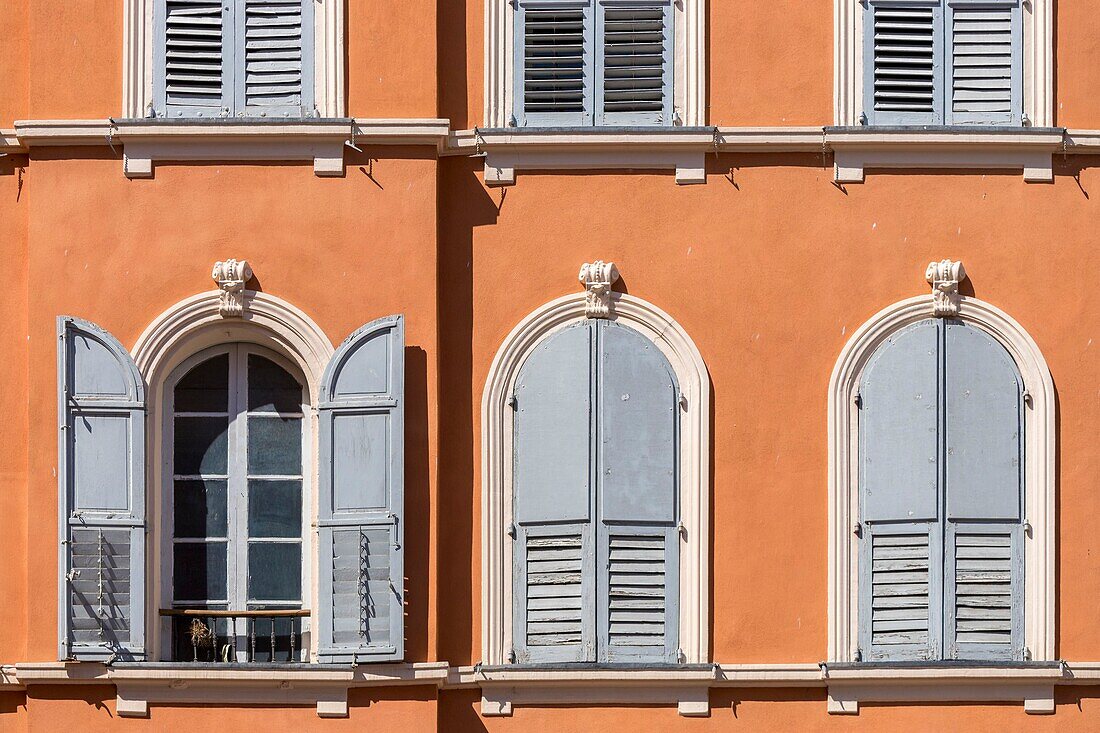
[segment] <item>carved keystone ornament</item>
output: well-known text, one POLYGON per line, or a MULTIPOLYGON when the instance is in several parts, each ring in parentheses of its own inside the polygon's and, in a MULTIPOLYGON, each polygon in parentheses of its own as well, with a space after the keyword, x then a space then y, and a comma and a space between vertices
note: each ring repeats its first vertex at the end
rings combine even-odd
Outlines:
POLYGON ((242 316, 244 312, 244 297, 245 283, 252 277, 253 272, 246 260, 227 259, 229 260, 216 262, 213 268, 212 277, 217 283, 222 292, 219 310, 220 315, 225 318, 242 316))
POLYGON ((953 261, 946 259, 939 262, 930 263, 926 271, 926 280, 932 286, 933 304, 933 314, 938 317, 948 317, 957 315, 959 311, 959 298, 958 287, 960 282, 965 279, 966 274, 961 261, 953 261))
POLYGON ((586 289, 585 315, 589 318, 608 318, 610 314, 611 286, 619 277, 619 273, 614 263, 598 260, 582 265, 578 278, 586 289))

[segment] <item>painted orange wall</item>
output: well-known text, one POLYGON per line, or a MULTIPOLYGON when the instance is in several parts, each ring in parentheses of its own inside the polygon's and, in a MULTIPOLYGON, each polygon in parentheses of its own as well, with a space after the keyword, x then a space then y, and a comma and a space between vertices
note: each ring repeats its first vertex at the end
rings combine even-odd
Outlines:
POLYGON ((28 36, 28 11, 27 0, 8 0, 0 4, 0 26, 3 30, 3 40, 0 44, 0 128, 10 128, 14 120, 25 117, 28 103, 28 65, 26 56, 28 36))

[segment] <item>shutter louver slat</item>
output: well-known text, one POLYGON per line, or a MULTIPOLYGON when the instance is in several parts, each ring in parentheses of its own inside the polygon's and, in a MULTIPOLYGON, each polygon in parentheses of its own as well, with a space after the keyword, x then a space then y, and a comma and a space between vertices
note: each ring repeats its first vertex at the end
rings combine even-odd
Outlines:
POLYGON ((116 647, 127 646, 130 640, 130 531, 126 529, 73 529, 71 539, 71 566, 75 574, 72 581, 72 641, 76 644, 92 645, 105 644, 116 647))
POLYGON ((301 107, 303 96, 303 19, 301 0, 246 0, 244 26, 244 86, 245 106, 249 108, 272 108, 301 107))
POLYGON ((977 114, 990 117, 992 122, 997 115, 1010 117, 1014 110, 1013 78, 1014 74, 1014 48, 1013 7, 1006 6, 1002 8, 976 9, 954 8, 950 41, 952 51, 951 106, 953 115, 977 114))
POLYGON ((523 108, 529 113, 581 113, 585 111, 584 45, 586 14, 583 8, 566 9, 527 9, 524 14, 523 57, 523 108))
POLYGON ((665 535, 616 534, 613 530, 609 537, 608 630, 609 645, 663 647, 666 642, 666 597, 667 591, 665 535))
POLYGON ((663 110, 666 28, 664 8, 610 8, 605 8, 603 44, 604 64, 604 112, 659 112, 663 110))
POLYGON ((927 532, 907 534, 876 534, 871 539, 871 631, 870 640, 873 653, 889 653, 888 648, 902 645, 917 645, 925 648, 929 647, 930 633, 929 595, 930 589, 930 552, 927 532))
POLYGON ((873 106, 875 111, 932 114, 935 110, 935 74, 936 26, 933 8, 911 7, 875 7, 873 11, 873 106))
POLYGON ((955 638, 958 643, 990 643, 1008 645, 1012 642, 1012 543, 1010 534, 959 534, 955 538, 955 638))
POLYGON ((165 92, 167 104, 194 107, 221 107, 223 92, 222 55, 223 51, 223 8, 219 0, 165 0, 165 92))

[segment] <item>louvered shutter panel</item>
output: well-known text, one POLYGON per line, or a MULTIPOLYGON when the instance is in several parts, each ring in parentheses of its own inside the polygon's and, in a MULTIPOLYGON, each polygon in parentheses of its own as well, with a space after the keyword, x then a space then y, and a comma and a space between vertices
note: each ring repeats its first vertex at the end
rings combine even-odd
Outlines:
POLYGON ((70 317, 58 318, 59 412, 59 654, 61 659, 96 660, 143 660, 145 652, 145 399, 143 382, 131 358, 115 338, 94 324, 70 317))
POLYGON ((597 2, 596 43, 596 125, 611 125, 672 124, 673 53, 672 2, 640 3, 603 0, 597 2))
POLYGON ((516 662, 524 663, 595 661, 595 569, 592 512, 593 461, 591 456, 594 329, 588 321, 552 334, 533 352, 522 367, 515 388, 513 507, 515 530, 513 562, 513 640, 516 662))
POLYGON ((597 322, 599 363, 597 447, 597 472, 599 487, 598 627, 602 661, 678 662, 679 601, 678 462, 678 388, 670 365, 656 344, 630 328, 603 319, 597 322))
POLYGON ((402 660, 404 652, 403 602, 404 426, 404 317, 391 315, 363 326, 343 342, 326 368, 321 384, 319 412, 319 454, 320 472, 318 512, 319 558, 318 658, 321 662, 346 663, 402 660))
POLYGON ((284 117, 305 115, 312 112, 313 86, 313 0, 240 0, 237 28, 237 70, 236 74, 238 107, 243 109, 246 116, 284 117))
POLYGON ((1022 120, 1022 17, 1021 0, 948 0, 946 12, 947 22, 946 38, 948 47, 946 124, 963 124, 1021 125, 1022 120))
POLYGON ((929 319, 912 325, 890 337, 871 357, 859 386, 859 462, 861 538, 859 548, 859 637, 864 661, 924 660, 938 657, 942 645, 942 534, 939 509, 940 442, 939 387, 940 334, 938 323, 929 319))
POLYGON ((864 39, 864 107, 869 125, 922 125, 943 124, 943 70, 944 66, 943 11, 941 1, 917 2, 902 0, 870 0, 865 16, 864 39))
POLYGON ((219 117, 227 114, 232 104, 232 59, 231 55, 233 18, 232 8, 219 0, 157 0, 154 6, 155 47, 154 56, 154 105, 158 115, 170 117, 191 116, 219 117))
POLYGON ((1022 380, 1012 358, 1001 344, 980 329, 958 322, 945 323, 947 543, 946 552, 946 656, 953 659, 1023 659, 1023 526, 1022 519, 1023 481, 1023 415, 1022 380))
POLYGON ((517 4, 514 16, 514 88, 517 126, 554 126, 591 125, 593 118, 593 44, 594 22, 591 2, 522 0, 517 4))

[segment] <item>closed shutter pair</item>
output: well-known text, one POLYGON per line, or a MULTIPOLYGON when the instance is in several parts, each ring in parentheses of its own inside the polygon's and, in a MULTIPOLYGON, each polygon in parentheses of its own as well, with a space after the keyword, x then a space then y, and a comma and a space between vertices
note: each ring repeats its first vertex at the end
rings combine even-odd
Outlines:
MULTIPOLYGON (((61 659, 98 660, 145 660, 146 599, 151 597, 146 585, 146 394, 144 382, 129 354, 114 337, 96 325, 70 317, 58 318, 59 352, 59 654, 61 659)), ((376 320, 353 333, 336 351, 323 376, 319 403, 318 604, 315 614, 319 661, 344 663, 403 659, 403 550, 404 322, 400 315, 376 320)))
POLYGON ((588 320, 554 333, 527 359, 516 382, 514 400, 514 474, 513 631, 515 660, 520 663, 640 661, 672 664, 678 661, 679 594, 678 469, 678 388, 671 367, 656 345, 632 329, 606 320, 588 320))
POLYGON ((964 124, 1023 125, 1023 81, 1022 54, 1023 39, 1022 0, 867 0, 864 30, 864 104, 868 125, 955 125, 964 124))
POLYGON ((313 114, 313 0, 156 0, 154 7, 154 104, 157 117, 299 117, 313 114))
POLYGON ((960 321, 936 319, 918 322, 891 337, 871 358, 859 387, 859 465, 861 534, 859 540, 859 635, 863 661, 939 660, 1024 660, 1023 633, 1023 386, 1016 365, 1004 347, 984 331, 960 321))
POLYGON ((516 125, 521 126, 644 125, 672 125, 673 44, 671 1, 641 2, 626 0, 517 0, 514 22, 514 85, 516 125))

